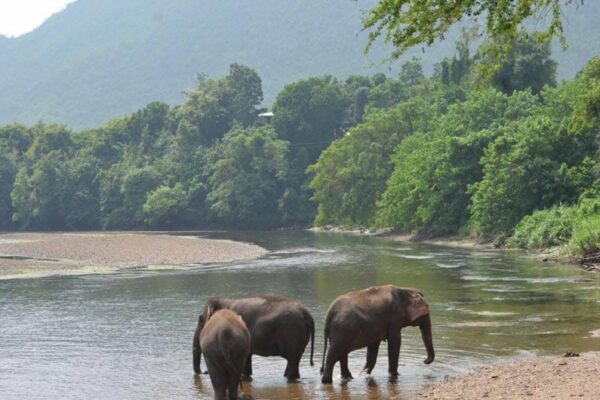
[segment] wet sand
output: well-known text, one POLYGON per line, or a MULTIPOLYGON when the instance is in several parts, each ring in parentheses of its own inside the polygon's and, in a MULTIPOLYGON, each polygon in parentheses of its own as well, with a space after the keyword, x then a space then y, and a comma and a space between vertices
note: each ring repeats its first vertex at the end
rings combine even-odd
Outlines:
POLYGON ((579 357, 550 356, 533 358, 514 363, 494 366, 477 370, 467 375, 450 379, 431 386, 418 393, 417 398, 445 400, 514 399, 600 399, 600 352, 582 353, 579 357))
POLYGON ((252 259, 265 254, 266 250, 256 245, 226 240, 205 239, 194 236, 180 236, 161 234, 105 232, 101 233, 12 233, 0 235, 0 278, 28 276, 44 276, 62 274, 100 273, 113 271, 121 269, 151 266, 168 266, 225 262, 252 259))

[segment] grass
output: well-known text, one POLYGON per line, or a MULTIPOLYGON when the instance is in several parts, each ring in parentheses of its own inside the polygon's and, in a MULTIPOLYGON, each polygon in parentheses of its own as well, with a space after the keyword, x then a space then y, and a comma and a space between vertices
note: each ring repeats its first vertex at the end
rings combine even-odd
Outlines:
POLYGON ((574 227, 572 236, 566 247, 570 255, 577 257, 584 257, 595 253, 600 252, 600 214, 595 214, 584 217, 578 220, 574 227))

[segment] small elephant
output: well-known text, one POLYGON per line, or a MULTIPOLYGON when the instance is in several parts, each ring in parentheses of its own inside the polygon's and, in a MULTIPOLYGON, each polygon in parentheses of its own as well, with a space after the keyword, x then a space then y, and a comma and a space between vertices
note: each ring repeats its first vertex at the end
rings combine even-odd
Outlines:
POLYGON ((348 368, 348 353, 367 346, 367 358, 364 371, 370 374, 375 365, 380 343, 386 339, 388 344, 389 375, 396 379, 401 340, 401 329, 407 326, 419 326, 427 353, 426 364, 433 362, 435 356, 432 339, 431 323, 428 306, 419 290, 415 289, 400 288, 392 285, 383 285, 346 293, 338 297, 331 303, 325 319, 324 338, 325 345, 321 370, 323 383, 331 383, 334 366, 339 360, 342 378, 351 379, 352 376, 348 368), (330 343, 330 348, 327 352, 328 339, 330 343))
POLYGON ((241 316, 229 310, 219 310, 209 309, 203 329, 199 336, 198 343, 203 350, 208 371, 215 394, 215 400, 236 400, 241 379, 241 374, 250 351, 250 334, 241 316))
MULTIPOLYGON (((251 349, 243 372, 244 378, 251 379, 252 371, 252 355, 269 356, 281 356, 287 360, 287 366, 283 375, 289 380, 299 379, 299 363, 310 338, 311 344, 310 366, 313 366, 314 338, 314 321, 310 313, 301 303, 288 298, 268 296, 253 297, 234 299, 211 299, 207 302, 198 322, 195 337, 199 335, 206 320, 207 310, 212 309, 229 309, 242 316, 251 335, 251 349)), ((193 356, 193 365, 195 373, 200 373, 200 361, 203 349, 196 344, 198 340, 194 339, 193 356)))

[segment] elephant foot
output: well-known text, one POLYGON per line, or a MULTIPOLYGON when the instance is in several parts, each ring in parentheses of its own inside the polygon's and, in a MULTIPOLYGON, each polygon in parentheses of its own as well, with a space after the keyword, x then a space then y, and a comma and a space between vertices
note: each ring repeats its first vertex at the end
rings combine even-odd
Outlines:
POLYGON ((324 376, 326 375, 322 376, 321 381, 324 384, 332 384, 333 382, 332 377, 330 376, 324 376))
POLYGON ((250 375, 244 374, 242 374, 241 377, 241 381, 246 382, 252 382, 253 380, 253 379, 250 375))
POLYGON ((360 374, 363 375, 363 374, 366 375, 371 375, 372 369, 372 368, 365 367, 365 369, 364 367, 360 374))
POLYGON ((300 376, 299 372, 291 372, 293 373, 288 373, 285 375, 283 375, 287 378, 288 382, 291 381, 299 380, 300 376))
POLYGON ((347 369, 341 371, 341 377, 344 379, 348 380, 352 380, 353 378, 351 372, 347 369))
POLYGON ((398 372, 393 372, 395 373, 389 373, 389 381, 391 382, 395 382, 397 381, 399 376, 398 372))

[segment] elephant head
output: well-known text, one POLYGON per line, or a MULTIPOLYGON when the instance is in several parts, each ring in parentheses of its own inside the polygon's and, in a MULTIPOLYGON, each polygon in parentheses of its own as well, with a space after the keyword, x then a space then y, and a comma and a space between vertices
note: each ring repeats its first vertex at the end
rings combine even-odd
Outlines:
POLYGON ((427 357, 424 361, 425 364, 429 364, 433 362, 435 357, 432 336, 432 330, 428 304, 424 300, 423 295, 420 291, 413 289, 398 289, 401 290, 405 290, 406 306, 400 308, 406 311, 404 316, 405 322, 405 326, 419 326, 423 342, 427 352, 427 357))

